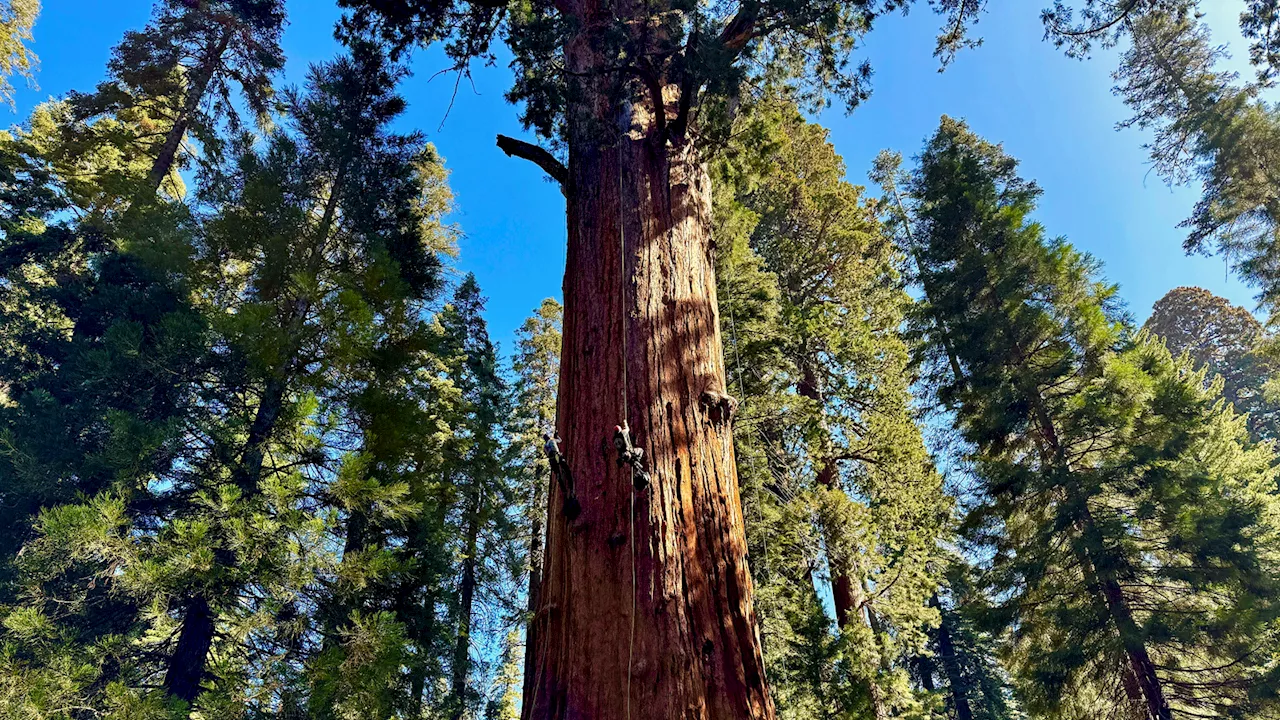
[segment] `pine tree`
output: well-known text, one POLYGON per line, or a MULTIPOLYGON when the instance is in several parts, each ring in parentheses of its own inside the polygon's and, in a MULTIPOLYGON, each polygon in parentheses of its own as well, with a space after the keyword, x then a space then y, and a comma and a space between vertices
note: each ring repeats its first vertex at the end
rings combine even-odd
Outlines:
POLYGON ((538 597, 543 575, 543 549, 549 493, 562 491, 553 486, 552 470, 545 454, 546 436, 555 429, 556 400, 561 342, 562 306, 548 297, 517 331, 516 354, 512 360, 513 388, 513 439, 516 455, 515 461, 526 489, 524 528, 528 531, 528 579, 526 593, 526 625, 523 679, 532 682, 534 657, 528 650, 536 645, 538 597))
MULTIPOLYGON (((427 608, 425 598, 437 590, 433 582, 447 558, 440 509, 452 507, 451 493, 443 487, 445 449, 460 402, 445 365, 449 340, 419 299, 392 292, 371 321, 353 325, 354 333, 343 337, 342 373, 352 384, 338 395, 360 439, 338 468, 326 502, 346 513, 336 531, 342 544, 342 557, 320 602, 322 631, 319 656, 309 662, 310 712, 315 717, 344 716, 387 717, 399 712, 411 713, 422 702, 423 690, 415 681, 427 672, 428 657, 435 655, 435 607, 427 608), (376 646, 386 649, 376 664, 361 652, 383 633, 376 646), (379 673, 366 670, 372 664, 380 666, 379 673)), ((423 220, 434 224, 436 211, 448 207, 447 188, 428 186, 423 220)), ((417 167, 428 180, 436 159, 428 145, 417 167)), ((442 239, 420 238, 432 246, 449 237, 447 228, 442 239)))
POLYGON ((1280 3, 1275 0, 1247 0, 1245 11, 1240 15, 1240 26, 1244 37, 1253 41, 1250 47, 1250 61, 1257 69, 1259 82, 1264 85, 1274 84, 1276 72, 1280 72, 1280 3))
POLYGON ((157 211, 136 217, 125 240, 116 242, 69 219, 51 176, 20 162, 8 166, 6 216, 0 223, 5 299, 0 305, 4 328, 0 364, 5 399, 0 408, 0 440, 6 450, 0 458, 4 559, 0 605, 5 627, 0 642, 0 706, 5 714, 65 715, 67 707, 101 706, 106 698, 121 712, 152 712, 157 707, 133 690, 144 678, 136 664, 140 649, 155 641, 138 633, 140 620, 155 609, 129 591, 137 580, 116 564, 134 550, 118 531, 133 517, 156 518, 170 509, 156 488, 181 471, 191 423, 205 419, 197 382, 206 370, 210 325, 191 301, 192 284, 187 280, 194 229, 186 213, 157 211))
MULTIPOLYGON (((734 247, 721 263, 731 377, 740 378, 745 400, 738 441, 744 455, 762 452, 772 477, 756 479, 772 490, 770 502, 796 506, 783 512, 802 527, 775 527, 800 549, 820 538, 820 556, 829 571, 840 641, 827 639, 819 601, 812 596, 814 555, 791 551, 787 569, 772 582, 807 585, 798 592, 779 589, 779 613, 795 624, 785 632, 798 640, 809 669, 774 683, 812 686, 815 666, 827 665, 825 687, 800 689, 815 702, 886 717, 917 708, 902 661, 925 641, 922 630, 936 615, 927 603, 937 583, 930 568, 949 507, 911 414, 907 345, 899 331, 908 302, 897 273, 900 257, 860 189, 844 180, 844 167, 822 128, 804 121, 794 106, 765 104, 744 122, 743 139, 719 173, 719 187, 737 191, 717 201, 717 237, 735 244, 746 238, 749 248, 734 247), (743 296, 762 284, 769 291, 743 296)), ((793 709, 779 695, 778 707, 789 714, 793 709)), ((772 592, 769 578, 760 579, 762 592, 772 592)), ((743 477, 755 474, 744 462, 743 477)), ((776 531, 769 525, 748 532, 776 531)))
MULTIPOLYGON (((1001 664, 998 652, 1002 648, 1001 628, 990 629, 980 622, 988 601, 975 586, 973 560, 961 554, 938 559, 944 569, 942 583, 928 603, 939 612, 938 624, 925 629, 929 639, 926 650, 912 658, 913 679, 927 692, 941 694, 945 713, 957 720, 967 720, 976 717, 992 720, 1019 717, 1005 667, 1001 664)), ((885 193, 880 206, 886 227, 894 234, 897 245, 911 255, 914 266, 919 267, 919 247, 904 193, 912 177, 901 168, 901 155, 883 150, 875 159, 870 177, 885 193)), ((908 316, 908 325, 914 325, 912 347, 916 362, 932 369, 936 376, 921 384, 927 393, 936 394, 938 376, 956 382, 964 376, 947 329, 921 316, 919 303, 908 316), (933 344, 918 341, 924 326, 934 331, 933 344)), ((961 439, 939 426, 950 422, 943 405, 932 412, 933 440, 939 452, 953 458, 969 451, 961 439)), ((970 489, 961 481, 950 488, 961 504, 969 504, 970 489)), ((952 467, 951 474, 965 475, 965 469, 952 467)), ((917 272, 912 280, 918 283, 925 279, 917 272)))
POLYGON ((108 65, 108 78, 91 93, 72 93, 68 100, 72 122, 65 127, 63 162, 71 167, 84 149, 107 145, 126 155, 140 154, 150 159, 150 165, 137 190, 144 199, 164 188, 171 195, 180 194, 180 187, 161 187, 184 166, 183 145, 191 135, 216 158, 223 135, 219 123, 227 122, 232 133, 240 129, 237 102, 262 119, 272 110, 272 77, 282 68, 284 60, 279 44, 284 22, 283 4, 277 0, 215 0, 209 1, 159 0, 150 24, 141 31, 129 31, 115 49, 108 65), (102 118, 136 117, 146 119, 139 128, 97 122, 102 118))
POLYGON ((1271 448, 1251 445, 1240 419, 1186 362, 1175 360, 1162 345, 1130 332, 1114 307, 1114 288, 1097 279, 1097 264, 1061 240, 1046 241, 1043 228, 1028 219, 1040 190, 1016 175, 1016 161, 946 117, 923 153, 911 189, 918 269, 926 294, 923 331, 954 355, 960 374, 939 373, 940 392, 969 444, 982 498, 965 519, 972 540, 984 545, 990 560, 986 581, 998 615, 1012 627, 1020 686, 1031 711, 1062 712, 1096 698, 1092 713, 1108 708, 1131 717, 1169 718, 1186 713, 1217 716, 1265 706, 1274 684, 1266 638, 1275 617, 1273 553, 1275 534, 1271 448))
POLYGON ((455 461, 451 478, 460 499, 457 534, 459 556, 457 626, 451 666, 450 695, 444 712, 455 720, 474 714, 481 696, 473 679, 472 647, 480 635, 478 608, 484 593, 491 592, 505 579, 514 575, 507 556, 513 531, 508 509, 516 505, 515 489, 509 481, 504 450, 504 421, 507 417, 506 388, 499 374, 496 350, 490 340, 483 314, 485 301, 473 274, 465 277, 441 318, 449 344, 461 360, 451 378, 460 391, 463 403, 463 420, 455 432, 455 461))
POLYGON ((950 558, 944 584, 929 602, 939 613, 939 623, 927 629, 928 639, 926 651, 913 658, 912 672, 916 681, 927 691, 941 695, 945 716, 959 720, 1011 720, 1020 716, 1007 673, 1000 662, 1001 637, 982 625, 982 614, 989 604, 981 594, 981 588, 974 587, 971 579, 972 569, 962 558, 950 558))
MULTIPOLYGON (((34 419, 15 418, 10 434, 30 436, 13 471, 75 478, 77 484, 48 500, 21 558, 23 606, 8 614, 14 676, 32 677, 21 697, 42 697, 38 683, 84 657, 69 693, 88 706, 184 707, 196 703, 211 716, 246 707, 302 706, 300 670, 316 643, 322 651, 335 645, 316 633, 334 631, 344 673, 331 683, 344 702, 376 714, 405 698, 379 690, 406 665, 406 608, 351 607, 335 621, 313 628, 305 610, 334 599, 311 594, 332 567, 349 574, 357 566, 331 554, 333 534, 352 539, 351 509, 378 508, 367 516, 384 527, 408 521, 413 485, 396 477, 430 451, 376 426, 368 404, 397 384, 385 371, 424 363, 420 307, 438 288, 438 249, 448 243, 437 215, 441 174, 436 157, 419 137, 391 134, 386 126, 404 107, 393 91, 400 71, 371 50, 314 69, 307 91, 289 93, 290 121, 260 145, 236 142, 223 165, 203 180, 198 217, 179 206, 147 205, 112 228, 134 230, 129 242, 107 243, 105 258, 80 267, 52 288, 36 283, 66 311, 83 312, 67 289, 121 287, 94 301, 109 313, 70 334, 69 346, 95 342, 103 348, 79 352, 113 392, 95 434, 127 472, 70 473, 31 451, 48 438, 34 419), (130 307, 176 296, 194 318, 185 325, 161 304, 149 325, 128 317, 130 307), (132 389, 152 362, 167 362, 149 387, 176 394, 179 404, 132 389), (134 401, 165 417, 155 430, 131 416, 134 401), (115 354, 131 363, 115 378, 98 369, 115 354), (336 529, 316 496, 346 506, 336 529), (65 603, 68 586, 93 590, 85 601, 65 603), (186 348, 195 358, 185 364, 170 356, 186 348), (131 322, 103 323, 119 311, 131 322)), ((15 246, 18 272, 40 272, 27 236, 5 235, 15 246)), ((75 364, 62 364, 32 376, 62 383, 76 380, 75 364)), ((76 248, 79 236, 67 232, 38 250, 76 248)), ((316 708, 326 707, 324 672, 314 677, 316 708)), ((401 410, 418 419, 410 392, 398 398, 401 410)), ((72 457, 93 458, 93 450, 70 447, 72 457)))

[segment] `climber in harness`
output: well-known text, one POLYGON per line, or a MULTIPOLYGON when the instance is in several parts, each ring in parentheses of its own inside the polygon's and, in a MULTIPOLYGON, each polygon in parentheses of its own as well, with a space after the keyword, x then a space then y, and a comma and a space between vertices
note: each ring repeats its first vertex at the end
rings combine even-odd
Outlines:
POLYGON ((543 448, 553 475, 558 481, 564 495, 563 506, 563 513, 570 520, 575 519, 581 511, 581 507, 576 497, 573 478, 567 462, 559 448, 559 444, 562 440, 555 432, 547 430, 543 434, 544 444, 543 448))
POLYGON ((643 449, 635 446, 631 438, 628 424, 624 421, 623 425, 615 426, 614 443, 618 452, 618 466, 629 466, 633 485, 638 490, 643 490, 649 485, 650 479, 649 472, 645 469, 643 458, 644 453, 643 449))

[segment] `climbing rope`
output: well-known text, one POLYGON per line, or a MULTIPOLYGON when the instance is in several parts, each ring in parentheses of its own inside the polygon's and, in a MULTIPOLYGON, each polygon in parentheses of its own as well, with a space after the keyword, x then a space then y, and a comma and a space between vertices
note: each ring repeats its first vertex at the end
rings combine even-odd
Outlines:
MULTIPOLYGON (((619 255, 621 298, 620 328, 622 337, 621 394, 623 413, 623 427, 629 429, 629 422, 627 368, 628 364, 626 314, 626 261, 625 228, 623 213, 623 193, 624 189, 623 170, 623 134, 618 138, 618 195, 619 255)), ((626 718, 631 719, 631 690, 633 669, 636 614, 637 608, 637 583, 635 537, 635 502, 636 488, 634 482, 629 482, 630 490, 629 528, 628 540, 630 552, 632 591, 632 604, 630 616, 629 641, 626 690, 626 718)))

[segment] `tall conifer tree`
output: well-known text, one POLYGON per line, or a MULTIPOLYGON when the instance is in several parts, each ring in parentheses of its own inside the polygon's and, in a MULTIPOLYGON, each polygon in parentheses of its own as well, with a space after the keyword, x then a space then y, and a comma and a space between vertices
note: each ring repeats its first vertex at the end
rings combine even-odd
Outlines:
POLYGON ((923 627, 935 621, 928 601, 938 581, 931 570, 949 506, 911 410, 909 355, 900 327, 908 302, 897 273, 901 258, 871 204, 844 177, 844 166, 820 127, 804 120, 792 104, 766 103, 743 119, 742 140, 729 148, 718 174, 717 237, 730 246, 720 261, 730 376, 745 394, 738 441, 747 459, 758 453, 770 477, 756 477, 755 459, 743 461, 755 512, 791 521, 748 526, 749 533, 769 533, 785 565, 778 576, 759 580, 770 596, 765 623, 778 622, 797 654, 765 646, 781 660, 779 707, 784 714, 798 713, 805 702, 882 717, 918 711, 902 660, 924 643, 923 627), (829 572, 839 641, 826 637, 820 598, 813 595, 813 569, 820 558, 829 572), (826 665, 829 680, 816 682, 814 668, 826 665), (800 550, 817 540, 822 552, 800 550), (793 691, 809 699, 786 698, 793 691), (800 587, 768 587, 773 582, 800 587))
POLYGON ((1275 682, 1266 638, 1280 608, 1274 603, 1276 537, 1271 450, 1249 443, 1242 420, 1220 402, 1218 390, 1156 342, 1132 334, 1114 308, 1114 288, 1097 279, 1097 264, 1028 219, 1040 190, 1016 174, 1016 161, 947 118, 926 148, 911 189, 920 275, 926 291, 925 330, 954 356, 960 374, 941 373, 941 391, 968 443, 983 496, 966 521, 973 539, 989 544, 991 593, 1014 630, 1022 688, 1032 710, 1057 712, 1073 704, 1118 709, 1132 717, 1170 718, 1187 713, 1224 715, 1267 702, 1275 682))
POLYGON ((85 144, 105 143, 140 152, 152 160, 138 198, 156 194, 164 181, 185 165, 182 151, 190 133, 215 156, 222 139, 219 124, 228 121, 233 132, 240 126, 236 103, 241 102, 259 118, 265 118, 271 108, 273 76, 282 68, 284 59, 279 44, 284 22, 283 4, 278 0, 158 0, 153 17, 146 29, 127 32, 108 65, 108 77, 93 93, 72 93, 69 102, 78 124, 68 129, 77 137, 67 150, 73 154, 85 144), (146 132, 121 132, 113 126, 97 128, 94 118, 140 113, 150 119, 146 132))
POLYGON ((528 533, 525 652, 523 674, 525 682, 532 682, 534 655, 527 650, 535 646, 535 619, 543 572, 543 546, 550 493, 560 491, 553 481, 553 472, 546 454, 546 441, 555 428, 556 401, 562 333, 562 305, 548 297, 517 331, 516 353, 512 361, 514 425, 512 429, 517 461, 525 488, 525 528, 528 533))
MULTIPOLYGON (((568 235, 559 432, 574 477, 603 479, 602 492, 581 492, 581 523, 551 523, 547 547, 548 578, 571 572, 569 581, 545 582, 540 600, 548 610, 536 684, 525 696, 526 717, 586 714, 602 719, 655 717, 773 718, 754 613, 730 427, 712 253, 712 200, 707 151, 726 128, 747 81, 782 78, 805 88, 813 99, 834 95, 852 104, 866 96, 869 68, 851 63, 850 52, 877 17, 907 4, 901 1, 694 4, 539 0, 531 4, 470 0, 346 1, 348 34, 377 33, 399 47, 439 42, 462 74, 472 60, 491 58, 494 39, 504 39, 513 55, 516 81, 507 97, 522 104, 524 125, 567 153, 567 163, 543 147, 500 135, 498 145, 508 154, 531 160, 557 182, 566 196, 568 235), (638 499, 633 532, 630 465, 597 451, 624 424, 632 432, 654 484, 638 499), (629 653, 615 653, 614 638, 627 636, 629 653)), ((943 53, 963 43, 963 30, 974 18, 971 3, 933 3, 954 21, 939 47, 943 53)))
POLYGON ((11 78, 15 73, 30 81, 38 61, 34 53, 27 47, 27 43, 32 40, 32 30, 40 11, 40 0, 4 0, 0 5, 0 101, 13 103, 13 88, 11 78))
POLYGON ((456 446, 451 478, 459 498, 458 531, 458 586, 457 629, 452 658, 449 699, 446 714, 457 720, 473 713, 480 695, 473 678, 473 645, 480 634, 478 607, 483 595, 512 573, 505 556, 512 531, 508 509, 516 503, 506 466, 504 429, 507 414, 505 385, 499 375, 496 351, 490 339, 483 313, 485 303, 474 275, 468 275, 455 291, 451 304, 440 317, 450 346, 460 360, 450 375, 461 393, 463 414, 453 442, 456 446))
MULTIPOLYGON (((394 608, 354 608, 322 629, 302 620, 315 580, 333 565, 322 511, 310 502, 317 495, 361 506, 350 485, 372 478, 380 522, 408 517, 395 503, 408 491, 395 473, 423 457, 399 458, 395 437, 370 425, 371 382, 389 390, 388 376, 373 371, 384 355, 424 341, 417 310, 437 289, 439 247, 438 161, 417 136, 392 135, 386 126, 404 107, 393 91, 399 72, 369 49, 314 70, 306 91, 289 94, 290 120, 261 146, 237 142, 219 169, 204 179, 198 215, 162 204, 129 215, 130 241, 106 244, 104 259, 75 267, 45 290, 70 318, 96 306, 98 317, 70 333, 68 348, 99 371, 114 352, 138 367, 121 366, 122 380, 102 375, 115 400, 97 412, 116 464, 143 452, 124 472, 90 475, 24 448, 14 473, 45 472, 49 488, 75 481, 62 495, 44 500, 37 531, 21 557, 25 605, 11 622, 55 629, 56 644, 25 630, 11 634, 21 675, 82 655, 95 659, 80 691, 101 704, 103 692, 124 692, 119 702, 198 705, 208 713, 300 702, 298 685, 282 688, 279 668, 299 668, 320 629, 337 630, 341 646, 379 658, 345 679, 352 701, 375 712, 387 703, 363 692, 378 686, 378 672, 398 677, 404 658, 403 625, 394 608), (64 603, 57 588, 79 581, 122 609, 113 625, 95 620, 105 601, 64 603), (141 370, 167 358, 164 378, 151 386, 187 399, 177 405, 128 388, 147 377, 141 370), (146 431, 132 403, 150 403, 141 419, 169 411, 163 425, 132 441, 118 430, 146 431), (93 298, 108 277, 133 296, 93 298), (185 348, 199 348, 188 365, 169 357, 185 348), (182 307, 193 317, 188 331, 180 321, 182 307), (140 302, 152 314, 129 317, 140 302), (100 629, 91 634, 65 632, 81 626, 100 629), (181 300, 165 312, 164 297, 181 300)), ((56 243, 31 244, 30 235, 6 236, 19 272, 43 270, 33 253, 78 248, 78 234, 61 232, 56 243)), ((43 442, 34 418, 18 416, 9 432, 43 442)), ((77 363, 63 363, 42 374, 61 384, 73 379, 77 363)), ((82 237, 103 239, 87 227, 82 237)))

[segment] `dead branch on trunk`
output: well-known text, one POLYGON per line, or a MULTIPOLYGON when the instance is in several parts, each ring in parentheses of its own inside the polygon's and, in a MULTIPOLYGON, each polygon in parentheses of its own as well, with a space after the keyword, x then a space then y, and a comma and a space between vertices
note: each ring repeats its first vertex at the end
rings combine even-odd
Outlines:
POLYGON ((545 149, 536 145, 507 136, 499 134, 496 141, 497 146, 508 156, 521 158, 532 162, 538 166, 559 184, 562 193, 566 192, 565 187, 568 177, 568 170, 554 155, 545 149))

